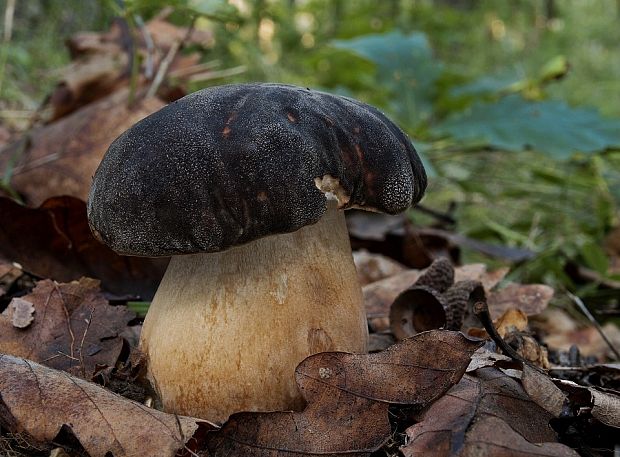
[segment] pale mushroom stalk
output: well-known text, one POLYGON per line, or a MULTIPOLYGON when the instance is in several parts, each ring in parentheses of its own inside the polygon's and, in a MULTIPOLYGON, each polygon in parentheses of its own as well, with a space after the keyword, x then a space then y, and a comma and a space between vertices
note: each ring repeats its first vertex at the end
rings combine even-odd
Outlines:
POLYGON ((357 279, 343 213, 332 205, 318 223, 304 227, 295 232, 267 237, 218 253, 198 254, 173 257, 150 308, 142 332, 141 345, 148 358, 148 377, 160 396, 166 411, 223 422, 233 412, 247 410, 261 411, 299 409, 304 404, 294 379, 295 366, 308 356, 323 351, 365 352, 367 348, 367 327, 360 287, 357 279))

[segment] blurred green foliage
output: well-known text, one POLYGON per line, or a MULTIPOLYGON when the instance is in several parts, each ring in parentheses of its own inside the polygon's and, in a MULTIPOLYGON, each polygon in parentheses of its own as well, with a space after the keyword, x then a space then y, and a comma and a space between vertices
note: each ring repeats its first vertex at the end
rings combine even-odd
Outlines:
MULTIPOLYGON (((580 289, 565 274, 566 263, 573 260, 599 273, 602 278, 619 279, 607 269, 611 262, 602 248, 605 235, 619 222, 620 176, 620 3, 613 0, 413 0, 227 0, 110 0, 75 2, 20 2, 5 73, 12 80, 2 88, 2 101, 12 103, 24 92, 29 99, 41 100, 56 70, 66 59, 61 40, 77 28, 103 30, 113 15, 121 15, 131 23, 137 16, 146 20, 166 6, 174 7, 173 21, 213 31, 215 46, 204 53, 204 61, 218 59, 227 67, 244 65, 248 70, 227 82, 276 81, 314 87, 359 98, 382 108, 408 131, 432 172, 432 178, 425 204, 441 211, 456 202, 457 231, 479 239, 533 250, 537 256, 512 272, 515 280, 541 280, 588 295, 597 293, 591 288, 580 289)), ((419 223, 434 222, 414 212, 412 216, 419 223)), ((480 259, 475 252, 467 252, 465 261, 480 259)))

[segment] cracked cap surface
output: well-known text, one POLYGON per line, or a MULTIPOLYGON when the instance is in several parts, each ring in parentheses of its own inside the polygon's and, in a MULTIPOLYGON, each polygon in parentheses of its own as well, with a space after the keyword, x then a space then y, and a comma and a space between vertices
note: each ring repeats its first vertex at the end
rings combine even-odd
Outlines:
POLYGON ((159 256, 219 251, 273 234, 286 233, 317 222, 326 210, 327 192, 336 197, 341 208, 355 207, 395 214, 420 201, 426 187, 426 176, 421 162, 407 135, 376 108, 352 99, 289 85, 258 83, 213 87, 196 92, 174 102, 134 125, 112 143, 95 174, 88 201, 88 219, 94 234, 117 252, 128 255, 159 256))

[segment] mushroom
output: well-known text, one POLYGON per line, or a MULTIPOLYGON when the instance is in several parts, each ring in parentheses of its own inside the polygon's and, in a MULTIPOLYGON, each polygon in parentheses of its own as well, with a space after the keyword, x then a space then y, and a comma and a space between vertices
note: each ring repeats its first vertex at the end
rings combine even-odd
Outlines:
POLYGON ((140 343, 147 360, 148 378, 166 411, 223 422, 233 412, 244 410, 261 411, 301 408, 303 401, 294 379, 295 366, 309 355, 324 351, 366 352, 367 348, 367 323, 342 209, 354 207, 395 214, 420 200, 427 184, 424 169, 408 137, 380 111, 357 100, 293 86, 256 83, 215 87, 192 93, 138 122, 112 143, 96 172, 88 201, 88 221, 95 236, 121 254, 147 256, 173 256, 145 319, 140 343))

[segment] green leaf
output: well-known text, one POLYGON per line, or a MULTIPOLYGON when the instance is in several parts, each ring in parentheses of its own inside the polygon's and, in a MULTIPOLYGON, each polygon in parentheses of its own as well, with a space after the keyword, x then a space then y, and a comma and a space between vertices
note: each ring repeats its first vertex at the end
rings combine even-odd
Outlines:
POLYGON ((603 275, 606 275, 609 267, 609 260, 600 246, 593 241, 588 241, 581 246, 580 253, 588 267, 603 275))
POLYGON ((224 0, 187 0, 187 9, 198 15, 214 19, 223 20, 226 18, 233 18, 237 11, 236 7, 224 0))
POLYGON ((426 35, 422 33, 413 33, 406 35, 399 31, 394 31, 389 33, 367 35, 347 40, 335 40, 331 42, 334 47, 347 50, 374 63, 377 69, 377 81, 379 85, 389 91, 393 99, 391 110, 403 121, 411 125, 428 118, 433 112, 432 102, 436 94, 436 83, 443 71, 444 65, 434 57, 426 35))
POLYGON ((492 146, 511 151, 520 151, 526 149, 532 149, 549 154, 560 159, 568 158, 574 152, 592 153, 620 146, 620 120, 603 118, 596 110, 589 108, 574 108, 561 101, 530 102, 518 95, 511 95, 491 103, 476 103, 466 110, 451 116, 437 126, 437 133, 449 135, 460 141, 483 141, 492 146))
POLYGON ((450 95, 454 97, 481 97, 487 95, 494 95, 506 90, 512 85, 521 80, 512 74, 506 74, 504 75, 484 76, 469 83, 457 86, 450 90, 450 95))
POLYGON ((132 311, 133 311, 140 317, 144 317, 147 313, 150 306, 151 302, 139 301, 128 301, 126 304, 128 308, 132 311))

